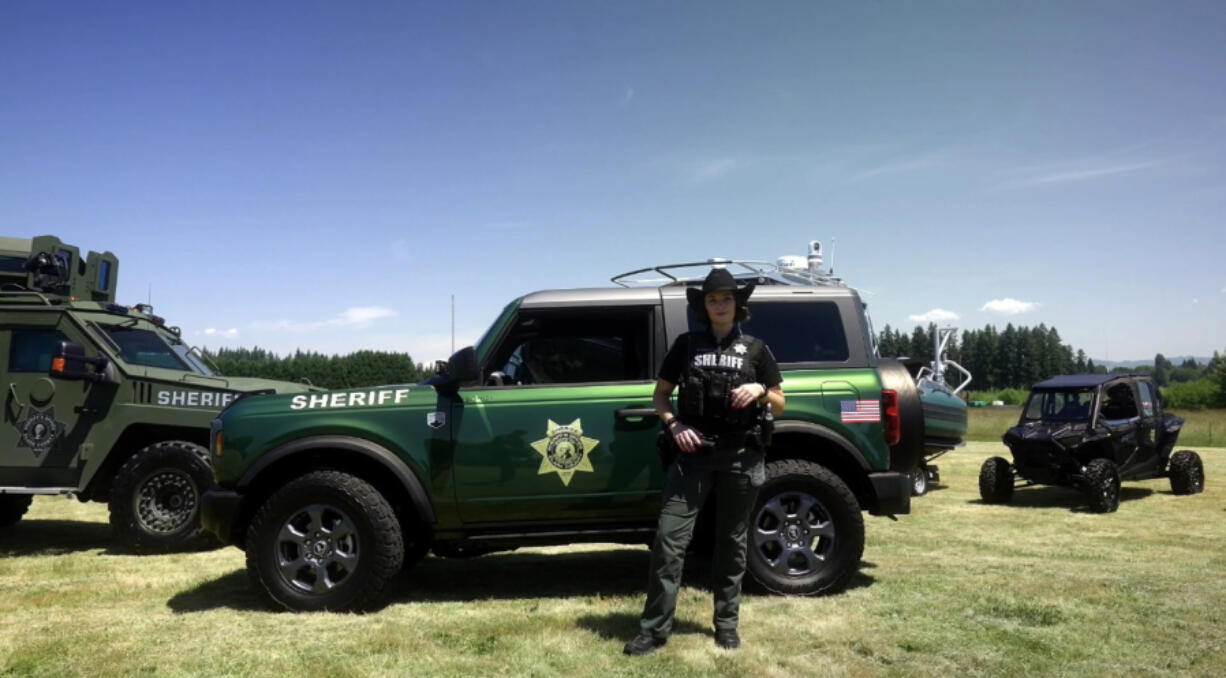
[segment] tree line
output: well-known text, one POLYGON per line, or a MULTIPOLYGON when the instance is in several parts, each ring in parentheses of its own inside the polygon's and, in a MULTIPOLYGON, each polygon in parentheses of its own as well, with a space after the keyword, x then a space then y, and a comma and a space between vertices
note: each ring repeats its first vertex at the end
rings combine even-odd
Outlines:
POLYGON ((343 355, 328 356, 321 353, 298 351, 284 357, 258 347, 254 348, 221 348, 215 351, 204 349, 204 353, 224 376, 255 377, 296 382, 305 380, 313 385, 329 389, 354 388, 390 384, 416 383, 434 375, 434 369, 413 361, 408 353, 362 350, 343 355))

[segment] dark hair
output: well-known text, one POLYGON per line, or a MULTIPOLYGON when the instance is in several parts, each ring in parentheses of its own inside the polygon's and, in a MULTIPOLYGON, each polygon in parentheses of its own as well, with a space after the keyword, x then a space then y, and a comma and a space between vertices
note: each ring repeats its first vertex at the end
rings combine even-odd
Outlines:
MULTIPOLYGON (((710 320, 705 307, 705 303, 696 305, 690 303, 690 307, 693 311, 695 319, 698 323, 708 327, 710 326, 710 320)), ((737 305, 734 317, 734 323, 738 323, 749 322, 751 315, 747 303, 737 305)))

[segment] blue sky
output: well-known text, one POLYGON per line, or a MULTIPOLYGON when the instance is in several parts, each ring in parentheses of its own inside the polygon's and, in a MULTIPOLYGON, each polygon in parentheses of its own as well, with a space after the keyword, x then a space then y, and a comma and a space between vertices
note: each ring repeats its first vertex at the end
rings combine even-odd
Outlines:
POLYGON ((508 300, 533 289, 603 285, 616 273, 653 264, 719 256, 769 260, 833 238, 836 272, 866 292, 876 326, 909 327, 932 318, 964 327, 1049 324, 1095 359, 1119 360, 1226 351, 1226 38, 1226 4, 1219 2, 878 2, 73 3, 0 2, 0 214, 3 236, 54 234, 75 245, 119 254, 121 302, 151 301, 192 343, 343 352, 364 348, 403 350, 422 362, 448 355, 451 295, 455 294, 457 341, 472 342, 508 300))

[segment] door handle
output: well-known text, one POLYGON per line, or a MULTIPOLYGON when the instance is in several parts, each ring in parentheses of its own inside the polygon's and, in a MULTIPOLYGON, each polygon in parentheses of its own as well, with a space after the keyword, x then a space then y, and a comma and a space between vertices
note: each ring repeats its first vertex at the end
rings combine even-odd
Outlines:
POLYGON ((616 418, 620 420, 624 420, 642 418, 652 418, 657 417, 654 408, 639 407, 641 408, 629 408, 619 409, 615 411, 616 418))

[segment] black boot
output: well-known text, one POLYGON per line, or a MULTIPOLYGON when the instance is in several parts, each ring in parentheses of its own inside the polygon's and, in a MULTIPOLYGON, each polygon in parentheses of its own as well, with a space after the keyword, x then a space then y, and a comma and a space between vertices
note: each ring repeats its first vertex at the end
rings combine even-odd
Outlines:
POLYGON ((642 632, 624 646, 624 654, 632 656, 639 656, 648 654, 663 646, 667 643, 667 638, 657 638, 642 632))
POLYGON ((735 629, 729 629, 725 630, 716 630, 715 635, 715 644, 721 648, 732 650, 740 647, 741 643, 738 633, 735 629))

